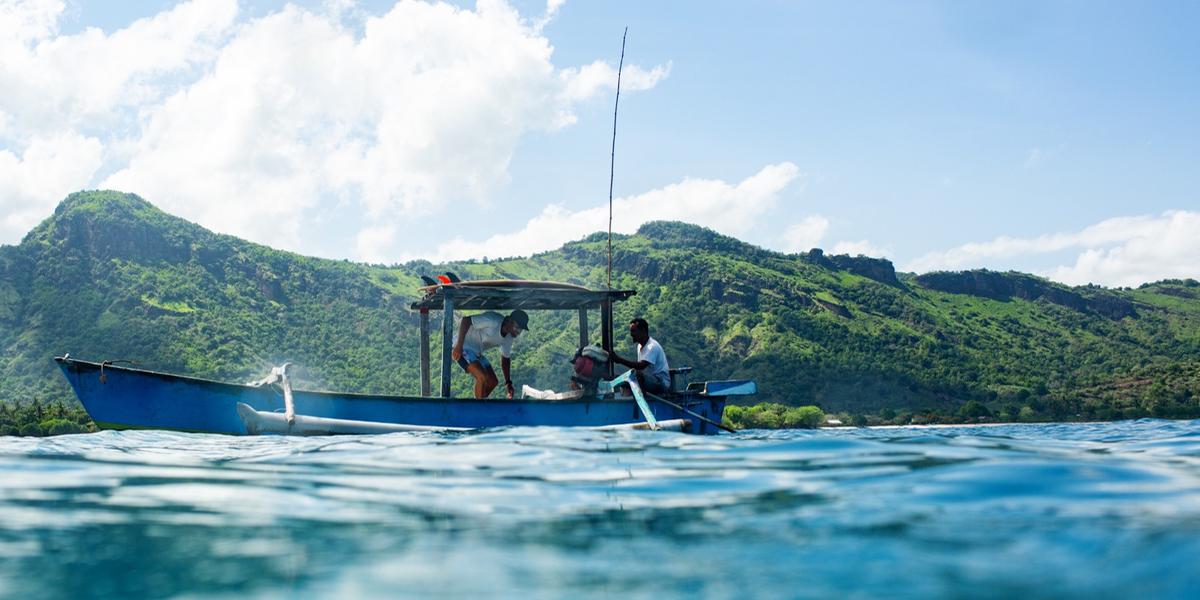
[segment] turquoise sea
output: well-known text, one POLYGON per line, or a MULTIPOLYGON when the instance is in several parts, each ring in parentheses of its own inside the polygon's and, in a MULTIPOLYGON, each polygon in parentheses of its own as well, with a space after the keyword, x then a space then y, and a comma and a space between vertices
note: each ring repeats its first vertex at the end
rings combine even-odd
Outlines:
POLYGON ((52 438, 0 438, 0 596, 13 598, 306 597, 732 598, 861 597, 1080 598, 1200 598, 1200 422, 1141 421, 1115 423, 893 428, 743 433, 709 437, 667 433, 520 428, 465 434, 402 434, 312 439, 115 431, 52 438))

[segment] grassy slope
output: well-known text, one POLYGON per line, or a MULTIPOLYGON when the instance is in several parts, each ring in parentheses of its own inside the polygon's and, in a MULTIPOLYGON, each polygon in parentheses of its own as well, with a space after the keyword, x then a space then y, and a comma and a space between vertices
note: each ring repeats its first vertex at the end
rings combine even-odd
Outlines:
MULTIPOLYGON (((1137 316, 1117 319, 1040 300, 999 299, 925 289, 908 275, 889 285, 804 256, 772 253, 697 227, 676 223, 653 223, 614 241, 614 286, 638 289, 637 297, 617 307, 617 322, 645 315, 675 366, 692 365, 710 378, 756 378, 760 384, 760 400, 819 405, 830 411, 874 412, 884 407, 953 409, 972 398, 997 407, 1025 405, 1070 414, 1120 411, 1164 399, 1187 403, 1200 393, 1200 289, 1184 281, 1121 291, 1074 289, 1083 296, 1103 294, 1134 302, 1137 316)), ((358 391, 413 394, 417 391, 417 319, 408 309, 422 272, 453 270, 465 277, 551 279, 599 286, 604 280, 606 238, 595 236, 531 258, 442 266, 417 263, 392 268, 302 257, 216 234, 166 214, 132 195, 89 191, 71 196, 18 246, 0 248, 0 343, 4 348, 0 398, 70 397, 49 357, 66 352, 86 358, 128 358, 152 368, 225 379, 251 379, 286 359, 302 366, 304 385, 358 391)), ((540 313, 519 342, 515 365, 518 382, 561 388, 578 335, 571 314, 540 313)), ((466 391, 465 378, 455 377, 455 390, 466 391)))

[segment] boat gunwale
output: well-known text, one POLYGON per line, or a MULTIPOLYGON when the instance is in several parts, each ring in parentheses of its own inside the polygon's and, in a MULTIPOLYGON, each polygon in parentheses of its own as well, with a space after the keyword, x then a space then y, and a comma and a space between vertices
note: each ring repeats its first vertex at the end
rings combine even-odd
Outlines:
MULTIPOLYGON (((576 398, 560 399, 498 398, 467 398, 432 396, 414 396, 375 394, 321 390, 294 389, 292 393, 298 393, 332 397, 340 397, 357 400, 361 399, 443 402, 483 402, 497 404, 506 403, 630 403, 634 401, 633 397, 607 398, 581 396, 576 398)), ((268 386, 258 386, 247 383, 236 383, 205 378, 116 365, 106 361, 98 362, 84 360, 65 355, 53 357, 57 363, 73 363, 90 366, 95 370, 104 369, 126 371, 142 375, 181 380, 198 383, 253 389, 260 389, 268 386)), ((712 399, 705 397, 697 397, 697 399, 712 399)))

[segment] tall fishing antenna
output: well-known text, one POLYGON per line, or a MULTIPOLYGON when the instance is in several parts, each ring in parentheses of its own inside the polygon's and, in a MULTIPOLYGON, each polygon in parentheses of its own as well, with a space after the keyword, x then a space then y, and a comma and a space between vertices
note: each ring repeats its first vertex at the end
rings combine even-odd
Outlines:
POLYGON ((620 58, 616 91, 616 98, 614 104, 614 112, 612 146, 610 161, 609 217, 608 228, 608 253, 607 288, 612 289, 612 230, 613 210, 612 206, 613 192, 613 184, 615 165, 615 147, 617 123, 617 112, 619 105, 620 84, 623 67, 623 58, 628 27, 626 27, 623 34, 621 54, 620 58))

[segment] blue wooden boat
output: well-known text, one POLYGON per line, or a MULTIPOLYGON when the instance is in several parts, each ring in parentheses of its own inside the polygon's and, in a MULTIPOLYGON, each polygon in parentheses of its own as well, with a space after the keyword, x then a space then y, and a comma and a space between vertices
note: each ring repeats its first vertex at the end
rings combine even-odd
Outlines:
MULTIPOLYGON (((612 304, 636 294, 630 290, 592 290, 568 284, 518 281, 455 281, 427 286, 412 308, 421 314, 421 396, 394 396, 291 389, 286 366, 277 369, 267 379, 251 384, 238 384, 152 371, 108 362, 79 360, 68 355, 55 359, 87 412, 102 429, 149 428, 242 435, 261 433, 299 434, 380 433, 395 431, 473 429, 512 426, 636 427, 676 429, 701 434, 718 433, 727 397, 756 393, 754 381, 714 381, 695 383, 659 396, 643 394, 634 381, 629 394, 613 390, 613 384, 629 378, 613 375, 611 363, 596 387, 578 397, 561 400, 451 398, 450 389, 453 310, 486 310, 520 308, 526 310, 578 310, 581 346, 588 345, 587 309, 600 308, 603 347, 612 348, 612 304), (430 310, 444 310, 440 396, 430 394, 430 310)), ((691 369, 674 369, 679 374, 691 369)))

